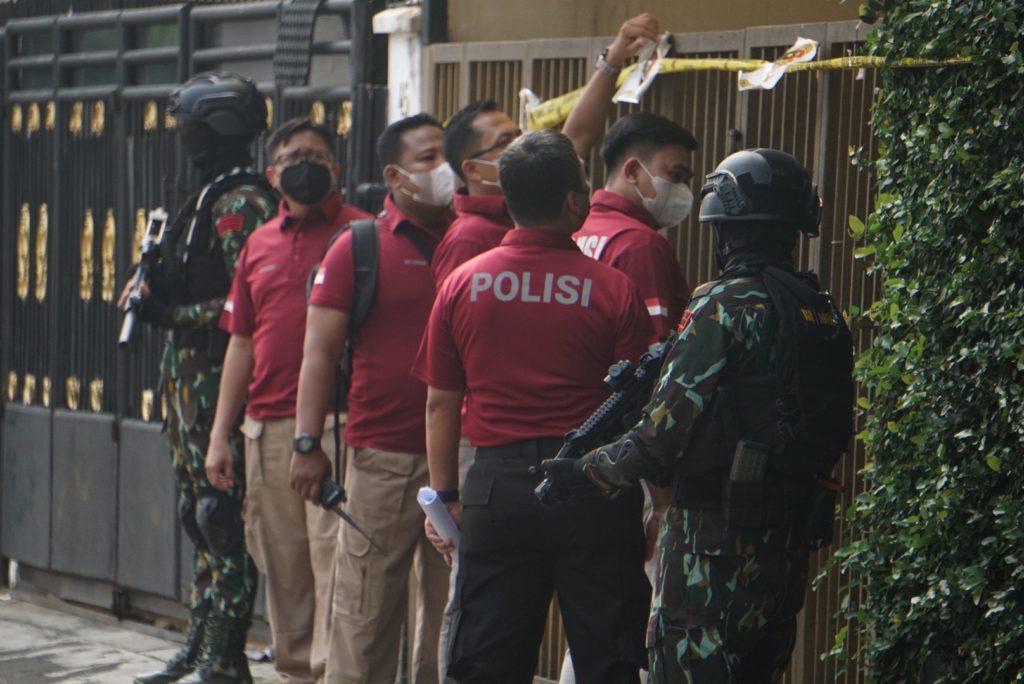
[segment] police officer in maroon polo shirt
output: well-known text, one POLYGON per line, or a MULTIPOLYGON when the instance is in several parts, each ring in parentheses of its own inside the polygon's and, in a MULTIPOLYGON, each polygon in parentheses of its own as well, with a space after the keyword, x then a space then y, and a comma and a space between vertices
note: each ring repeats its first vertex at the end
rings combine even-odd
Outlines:
MULTIPOLYGON (((341 527, 337 555, 330 649, 326 673, 327 684, 390 684, 394 683, 401 629, 407 612, 406 600, 410 569, 416 564, 418 612, 413 637, 411 684, 432 684, 437 681, 437 642, 448 583, 448 569, 423 536, 423 513, 416 502, 417 490, 428 483, 424 423, 425 385, 409 373, 434 298, 434 285, 429 266, 432 252, 449 224, 453 177, 442 153, 443 130, 437 119, 421 113, 390 124, 380 137, 376 148, 390 192, 377 221, 378 267, 374 304, 355 337, 345 442, 354 449, 346 469, 347 511, 388 553, 378 552, 348 524, 341 527)), ((346 232, 335 243, 324 258, 311 291, 297 404, 296 449, 291 461, 292 486, 310 501, 318 498, 321 479, 330 472, 330 462, 319 445, 336 369, 342 353, 356 294, 352 237, 346 232)))
MULTIPOLYGON (((570 237, 586 218, 589 197, 583 171, 570 140, 549 130, 525 135, 501 156, 500 179, 516 228, 506 235, 500 246, 458 267, 440 288, 413 372, 427 383, 427 444, 431 486, 439 491, 462 530, 456 596, 456 618, 447 674, 458 682, 531 683, 552 591, 557 592, 569 641, 582 682, 635 682, 644 659, 644 631, 650 588, 643 571, 644 536, 640 520, 641 496, 638 489, 610 503, 587 495, 558 506, 544 506, 532 493, 542 478, 539 461, 557 452, 563 433, 580 424, 608 394, 601 381, 609 365, 619 359, 636 359, 646 348, 651 326, 635 286, 626 276, 581 254, 570 237), (466 431, 478 450, 460 493, 457 489, 457 453, 463 398, 468 398, 466 431)), ((454 551, 429 525, 427 534, 442 553, 454 551)))
POLYGON ((458 111, 445 126, 444 153, 455 174, 466 185, 454 193, 453 203, 457 216, 435 251, 432 270, 438 288, 450 272, 469 259, 498 245, 514 224, 508 214, 498 176, 498 157, 521 133, 519 128, 491 99, 472 103, 458 111))
MULTIPOLYGON (((686 219, 692 207, 692 152, 697 149, 697 142, 691 132, 674 122, 648 111, 624 116, 605 133, 601 153, 606 169, 606 184, 592 195, 592 211, 586 223, 574 236, 583 252, 626 273, 637 285, 651 317, 657 338, 662 339, 676 326, 689 298, 689 289, 681 272, 675 252, 666 238, 668 230, 686 219)), ((657 19, 648 13, 626 20, 615 39, 598 58, 594 72, 581 97, 564 124, 563 132, 572 139, 579 156, 586 157, 604 132, 607 110, 622 65, 645 40, 655 40, 659 31, 657 19)))
POLYGON ((338 521, 336 516, 306 501, 290 488, 288 468, 291 456, 298 377, 301 362, 307 276, 340 226, 370 215, 345 203, 335 188, 341 169, 334 159, 332 136, 327 129, 306 119, 292 119, 276 129, 266 145, 270 162, 266 177, 283 196, 276 217, 256 231, 243 248, 221 325, 232 334, 225 359, 210 445, 206 458, 206 472, 213 486, 226 490, 233 480, 226 440, 246 399, 244 424, 247 488, 244 512, 249 549, 266 579, 267 611, 276 652, 275 667, 281 675, 301 682, 321 679, 326 665, 332 580, 338 521))

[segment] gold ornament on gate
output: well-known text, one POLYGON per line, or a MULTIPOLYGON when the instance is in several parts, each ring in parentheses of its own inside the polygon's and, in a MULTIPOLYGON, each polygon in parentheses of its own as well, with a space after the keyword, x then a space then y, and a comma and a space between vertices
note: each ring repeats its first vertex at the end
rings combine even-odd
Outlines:
POLYGON ((56 104, 52 101, 47 103, 45 107, 44 126, 46 130, 51 131, 56 128, 56 104))
POLYGON ((72 104, 71 110, 69 115, 68 128, 69 133, 76 136, 81 135, 84 127, 84 106, 81 101, 77 101, 72 104))
POLYGON ((35 283, 34 294, 37 301, 42 302, 46 299, 48 278, 48 263, 47 259, 48 241, 48 207, 46 203, 42 203, 39 207, 36 233, 35 254, 35 283))
POLYGON ((98 137, 104 133, 105 127, 105 105, 103 101, 96 101, 93 106, 92 117, 90 128, 90 131, 93 136, 98 137))
POLYGON ((164 129, 169 131, 176 129, 177 125, 176 117, 169 113, 165 112, 164 117, 164 129))
POLYGON ((266 110, 267 114, 266 119, 266 125, 268 129, 273 128, 273 118, 274 106, 272 98, 266 97, 265 100, 266 110))
POLYGON ((36 103, 31 103, 28 107, 27 113, 26 130, 28 135, 31 135, 39 130, 40 126, 40 114, 39 105, 36 103))
POLYGON ((43 406, 49 408, 51 403, 52 389, 52 384, 49 376, 44 376, 42 382, 42 390, 41 399, 43 406))
POLYGON ((135 221, 131 252, 131 260, 133 264, 138 263, 141 258, 141 248, 145 235, 146 225, 146 211, 140 208, 136 210, 135 221))
POLYGON ((158 122, 158 108, 155 101, 150 100, 145 105, 143 117, 143 130, 146 132, 152 132, 156 130, 158 122))
POLYGON ((351 131, 352 125, 352 106, 350 101, 341 102, 337 123, 336 134, 342 137, 348 137, 351 131))
POLYGON ((24 377, 24 382, 22 396, 22 404, 29 405, 34 403, 36 390, 36 377, 32 374, 26 374, 24 377))
POLYGON ((81 233, 80 256, 80 298, 88 303, 92 297, 94 274, 94 237, 95 229, 92 209, 86 209, 81 233))
POLYGON ((23 111, 20 104, 13 104, 10 113, 10 124, 12 133, 18 134, 22 131, 24 122, 23 119, 23 111))
POLYGON ((7 389, 6 394, 8 401, 13 402, 17 395, 18 379, 18 374, 14 371, 10 371, 7 380, 7 389))
POLYGON ((140 413, 142 420, 149 422, 151 419, 153 414, 154 404, 154 394, 152 389, 146 389, 141 392, 140 413))
POLYGON ((166 395, 162 393, 160 401, 160 414, 161 420, 166 420, 168 415, 168 406, 166 398, 166 395))
POLYGON ((105 302, 113 302, 114 298, 116 269, 115 254, 116 228, 113 209, 108 209, 105 217, 103 237, 101 243, 101 299, 105 302))
POLYGON ((314 123, 322 126, 326 118, 326 111, 324 103, 320 100, 312 102, 310 113, 310 120, 314 123))
POLYGON ((17 232, 16 245, 16 291, 18 298, 24 301, 28 299, 29 285, 29 271, 30 267, 29 254, 30 228, 30 215, 29 204, 26 202, 21 205, 17 232))
POLYGON ((72 376, 66 379, 65 387, 66 395, 65 397, 67 408, 71 410, 78 410, 79 405, 81 384, 79 378, 72 376))
POLYGON ((90 408, 94 412, 100 412, 102 408, 103 392, 103 388, 104 384, 102 379, 96 378, 91 381, 89 385, 90 408))

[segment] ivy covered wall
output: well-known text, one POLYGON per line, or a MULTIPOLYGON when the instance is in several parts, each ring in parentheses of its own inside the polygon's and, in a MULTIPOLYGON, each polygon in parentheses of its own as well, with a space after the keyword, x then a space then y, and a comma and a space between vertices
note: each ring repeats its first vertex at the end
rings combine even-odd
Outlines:
POLYGON ((866 474, 870 485, 849 514, 864 538, 839 551, 840 564, 853 583, 850 606, 860 633, 845 641, 876 682, 1010 682, 1024 677, 1024 245, 1024 4, 1021 0, 870 0, 860 7, 863 19, 876 23, 868 50, 888 58, 971 56, 972 65, 921 70, 885 70, 873 121, 881 152, 875 168, 880 195, 866 227, 852 219, 850 228, 864 239, 860 254, 880 271, 882 293, 862 322, 875 328, 874 346, 857 361, 857 374, 865 391, 859 402, 868 419, 863 438, 869 458, 866 474))

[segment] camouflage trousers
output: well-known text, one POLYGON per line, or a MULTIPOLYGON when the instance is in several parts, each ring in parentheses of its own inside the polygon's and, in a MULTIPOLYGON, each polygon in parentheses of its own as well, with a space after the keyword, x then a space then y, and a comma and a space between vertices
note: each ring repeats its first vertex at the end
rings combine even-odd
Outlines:
POLYGON ((796 616, 803 604, 808 572, 808 546, 793 535, 792 526, 738 530, 727 526, 720 512, 669 508, 662 525, 659 542, 661 559, 648 630, 651 684, 777 683, 785 671, 795 642, 796 616))
MULTIPOLYGON (((243 439, 237 425, 231 432, 230 445, 234 463, 234 485, 226 494, 210 486, 205 473, 205 459, 213 417, 211 411, 198 411, 191 429, 186 427, 181 417, 171 410, 165 428, 171 444, 171 454, 179 496, 179 516, 187 534, 194 544, 192 588, 190 604, 194 608, 204 603, 230 617, 248 621, 252 616, 257 584, 257 570, 244 544, 244 524, 242 512, 245 478, 244 470, 243 439)), ((164 390, 174 390, 173 385, 164 390)))

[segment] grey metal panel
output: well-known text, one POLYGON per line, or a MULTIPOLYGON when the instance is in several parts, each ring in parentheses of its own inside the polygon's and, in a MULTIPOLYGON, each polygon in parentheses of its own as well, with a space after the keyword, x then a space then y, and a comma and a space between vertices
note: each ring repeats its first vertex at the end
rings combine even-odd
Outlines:
POLYGON ((126 588, 143 590, 160 596, 177 599, 177 565, 179 528, 176 511, 176 489, 167 440, 161 432, 160 425, 133 420, 122 420, 120 428, 117 568, 117 583, 126 588))
POLYGON ((47 569, 50 559, 50 504, 51 496, 50 425, 51 415, 49 409, 9 403, 5 406, 2 451, 3 464, 2 505, 2 530, 0 534, 0 551, 2 555, 30 565, 47 569))
POLYGON ((113 419, 112 415, 59 410, 54 413, 53 432, 53 483, 51 557, 51 569, 76 575, 111 581, 115 580, 115 558, 117 527, 117 450, 113 440, 113 419))

